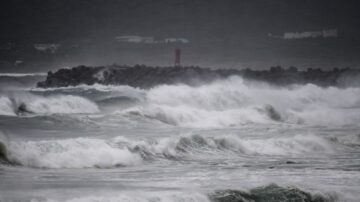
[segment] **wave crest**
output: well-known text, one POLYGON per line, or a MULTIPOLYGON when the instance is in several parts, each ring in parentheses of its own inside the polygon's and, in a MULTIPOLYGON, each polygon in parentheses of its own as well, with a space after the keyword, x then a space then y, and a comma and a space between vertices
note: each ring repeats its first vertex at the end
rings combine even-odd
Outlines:
MULTIPOLYGON (((339 151, 344 151, 353 149, 356 145, 349 144, 344 139, 340 140, 332 138, 323 138, 319 136, 308 135, 283 136, 268 138, 241 137, 233 135, 227 135, 216 137, 208 137, 201 135, 194 134, 192 135, 184 135, 177 137, 171 137, 148 140, 142 140, 130 139, 120 136, 110 140, 83 138, 57 140, 35 141, 0 141, 0 156, 4 161, 25 166, 39 168, 86 168, 90 167, 109 168, 120 166, 138 165, 145 161, 151 162, 161 160, 165 160, 200 159, 217 158, 221 159, 228 158, 245 158, 251 156, 277 156, 281 157, 314 156, 318 156, 337 153, 339 151)), ((346 140, 352 140, 352 135, 346 140)))
POLYGON ((118 148, 112 147, 109 143, 104 140, 84 138, 78 138, 76 139, 55 140, 43 141, 29 141, 25 142, 13 141, 9 141, 6 146, 6 159, 10 162, 24 166, 38 168, 88 168, 92 167, 107 168, 122 166, 136 165, 142 162, 141 157, 137 154, 131 152, 126 148, 118 148))
POLYGON ((62 114, 81 113, 97 113, 100 111, 97 105, 91 101, 85 98, 77 96, 67 95, 48 96, 22 95, 16 95, 11 97, 5 96, 0 96, 0 115, 14 116, 18 115, 27 114, 54 114, 58 113, 62 114))
POLYGON ((146 141, 141 141, 130 140, 121 136, 114 139, 114 144, 123 146, 126 145, 130 151, 141 154, 140 155, 145 159, 163 158, 173 160, 185 158, 195 158, 204 156, 208 157, 221 158, 227 157, 234 158, 243 156, 262 155, 291 156, 309 154, 313 155, 318 154, 327 154, 332 153, 338 149, 343 148, 341 144, 336 145, 330 140, 312 135, 298 135, 290 137, 277 137, 265 139, 260 139, 240 137, 233 135, 227 135, 220 137, 206 137, 199 135, 187 135, 174 138, 163 138, 158 140, 146 141))
MULTIPOLYGON (((324 88, 312 84, 277 87, 262 83, 250 82, 237 76, 233 76, 226 79, 214 81, 205 85, 195 86, 190 86, 182 84, 176 85, 162 85, 146 90, 124 86, 107 86, 96 84, 91 86, 85 85, 48 89, 31 89, 32 92, 50 95, 66 94, 85 97, 97 103, 105 113, 116 111, 124 116, 135 115, 160 121, 167 124, 184 127, 193 127, 198 128, 240 126, 250 123, 271 124, 286 123, 284 124, 328 125, 340 126, 349 125, 358 125, 360 121, 360 88, 356 87, 350 88, 342 88, 332 87, 324 88)), ((0 111, 2 106, 7 104, 0 104, 0 111)))
POLYGON ((162 85, 149 90, 147 93, 147 105, 140 109, 146 116, 154 118, 173 125, 189 127, 219 127, 239 125, 249 123, 268 123, 272 124, 278 122, 315 125, 345 125, 358 124, 360 120, 360 88, 340 88, 334 87, 324 88, 311 84, 281 88, 259 83, 250 83, 240 77, 235 76, 227 79, 214 82, 207 85, 195 87, 183 85, 162 85))

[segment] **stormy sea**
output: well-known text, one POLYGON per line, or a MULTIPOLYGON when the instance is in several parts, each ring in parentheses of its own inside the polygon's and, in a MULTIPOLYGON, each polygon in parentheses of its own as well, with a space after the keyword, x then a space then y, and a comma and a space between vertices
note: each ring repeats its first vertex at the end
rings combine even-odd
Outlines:
POLYGON ((275 86, 260 82, 251 82, 237 75, 196 86, 182 84, 160 85, 145 89, 121 85, 83 85, 54 88, 35 88, 37 82, 45 79, 45 74, 0 74, 0 202, 140 202, 198 202, 330 202, 341 201, 358 202, 360 197, 360 87, 321 87, 314 84, 275 86))

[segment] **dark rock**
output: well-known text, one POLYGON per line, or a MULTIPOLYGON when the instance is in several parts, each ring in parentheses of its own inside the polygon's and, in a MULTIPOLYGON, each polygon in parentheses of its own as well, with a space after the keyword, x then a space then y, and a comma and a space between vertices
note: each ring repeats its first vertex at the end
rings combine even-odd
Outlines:
POLYGON ((212 201, 217 202, 277 202, 281 201, 286 202, 332 202, 336 201, 337 196, 324 196, 317 194, 313 195, 309 193, 294 187, 281 187, 275 184, 272 184, 264 187, 260 187, 253 189, 248 192, 241 191, 237 190, 227 190, 217 191, 209 196, 212 201))
POLYGON ((304 84, 309 83, 321 86, 339 86, 350 82, 343 82, 360 76, 360 71, 348 68, 344 69, 334 69, 330 71, 324 71, 320 69, 314 69, 310 68, 305 71, 298 71, 296 67, 291 67, 288 69, 284 69, 280 66, 272 67, 268 70, 263 70, 259 71, 247 69, 242 70, 228 69, 214 69, 195 67, 151 67, 143 65, 135 65, 134 67, 113 65, 111 66, 92 67, 84 66, 80 66, 69 69, 60 69, 54 73, 49 72, 45 81, 38 82, 37 86, 42 88, 74 86, 81 84, 91 85, 97 83, 107 85, 126 85, 143 88, 149 88, 161 84, 172 84, 181 83, 191 85, 198 85, 220 79, 235 75, 241 76, 247 79, 267 82, 274 85, 304 84))

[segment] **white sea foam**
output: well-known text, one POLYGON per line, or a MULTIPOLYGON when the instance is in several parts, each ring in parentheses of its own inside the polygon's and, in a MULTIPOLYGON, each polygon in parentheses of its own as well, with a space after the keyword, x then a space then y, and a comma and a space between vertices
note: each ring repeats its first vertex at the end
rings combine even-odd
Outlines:
POLYGON ((353 127, 332 128, 312 127, 320 125, 329 126, 359 124, 360 89, 356 88, 323 88, 313 85, 306 85, 283 88, 254 83, 250 84, 238 77, 234 77, 202 86, 192 87, 184 85, 163 85, 145 91, 125 86, 82 86, 40 91, 27 94, 2 95, 0 99, 0 114, 16 115, 22 103, 27 111, 37 114, 68 113, 99 113, 93 116, 86 115, 86 120, 93 119, 100 128, 89 133, 81 127, 60 128, 64 125, 36 124, 51 119, 13 118, 1 117, 5 124, 14 120, 23 125, 18 129, 10 128, 14 123, 5 127, 9 135, 5 137, 0 136, 0 161, 3 172, 3 187, 2 201, 21 201, 16 199, 6 200, 6 192, 20 197, 19 193, 30 193, 25 202, 40 196, 32 201, 68 201, 72 202, 91 201, 210 201, 205 194, 179 193, 178 190, 197 188, 207 191, 210 187, 243 190, 242 186, 272 182, 289 185, 299 185, 306 190, 332 190, 346 193, 355 199, 342 201, 357 201, 358 171, 357 161, 360 142, 357 126, 353 127), (94 100, 104 100, 104 95, 109 98, 120 96, 130 97, 137 96, 144 98, 127 106, 120 100, 102 102, 97 102, 104 112, 100 112, 94 100), (255 122, 243 128, 207 130, 191 129, 192 134, 178 135, 190 130, 181 127, 218 127, 241 126, 255 122), (102 193, 110 187, 119 187, 126 181, 130 188, 106 195, 102 193), (86 172, 78 171, 72 174, 79 175, 76 179, 70 178, 67 171, 61 168, 79 169, 84 168, 96 168, 86 172), (119 111, 120 115, 106 114, 103 106, 109 104, 119 111), (151 125, 154 120, 180 127, 158 127, 158 123, 151 125), (88 179, 89 173, 96 183, 89 186, 83 183, 84 179, 88 179), (45 171, 36 171, 37 168, 49 168, 58 170, 45 171), (12 189, 20 180, 23 185, 18 189, 12 189), (96 169, 117 167, 110 171, 100 171, 96 169), (138 119, 147 119, 145 124, 137 124, 138 119), (44 176, 49 173, 56 173, 56 178, 44 176), (79 189, 68 188, 69 183, 76 185, 79 189), (173 193, 156 193, 160 190, 169 190, 173 193), (310 124, 310 127, 293 125, 290 124, 310 124), (128 122, 119 121, 117 118, 133 120, 128 122), (83 138, 68 137, 75 133, 83 138), (288 160, 294 161, 295 165, 285 164, 288 160), (125 135, 113 138, 114 133, 125 135), (93 135, 97 135, 107 139, 97 139, 93 135), (134 166, 130 168, 120 168, 116 166, 134 166), (94 195, 93 188, 101 191, 94 195), (90 94, 88 98, 78 97, 90 94), (46 191, 40 187, 49 187, 46 191), (72 95, 64 95, 71 91, 72 95), (32 167, 25 169, 20 166, 32 167))
POLYGON ((170 193, 162 192, 142 193, 138 192, 136 193, 131 193, 115 194, 99 196, 100 195, 93 196, 89 196, 77 197, 64 200, 44 199, 39 200, 34 198, 31 202, 56 202, 60 201, 65 202, 156 202, 211 202, 206 194, 196 193, 182 193, 178 192, 170 193))
POLYGON ((201 156, 205 155, 207 158, 221 156, 229 156, 232 158, 236 158, 231 154, 240 155, 266 155, 289 156, 302 156, 308 154, 314 155, 329 154, 333 153, 338 150, 343 148, 344 145, 340 144, 336 144, 332 141, 315 135, 300 135, 281 137, 263 138, 261 139, 241 137, 233 135, 225 135, 217 137, 205 137, 198 135, 183 135, 179 137, 172 137, 149 141, 139 140, 137 141, 128 139, 121 136, 114 139, 114 145, 126 145, 131 151, 140 153, 145 157, 163 157, 171 159, 181 157, 191 158, 199 155, 201 156))
POLYGON ((162 138, 154 140, 139 140, 131 139, 120 136, 110 140, 83 138, 56 140, 30 141, 11 141, 4 139, 0 141, 3 146, 3 153, 8 161, 14 163, 29 167, 40 168, 88 168, 92 167, 103 168, 112 168, 118 166, 128 166, 141 164, 144 160, 153 159, 164 159, 175 160, 179 158, 210 158, 225 157, 236 158, 240 155, 265 155, 288 156, 303 156, 307 154, 314 155, 330 154, 344 147, 342 143, 333 141, 313 135, 298 135, 287 137, 277 137, 257 139, 241 137, 233 135, 226 135, 219 137, 206 137, 198 135, 183 135, 179 137, 174 137, 162 138))
POLYGON ((17 103, 25 103, 26 109, 32 112, 41 114, 56 113, 95 113, 100 112, 96 104, 84 98, 78 96, 66 95, 61 96, 43 97, 29 97, 24 99, 24 97, 17 99, 17 103))
POLYGON ((4 76, 9 77, 19 77, 34 76, 45 76, 48 74, 46 73, 0 73, 0 77, 4 76))
POLYGON ((39 141, 8 141, 6 147, 7 157, 10 162, 16 163, 25 166, 39 168, 88 168, 92 167, 107 168, 118 166, 138 165, 142 162, 141 157, 137 154, 131 152, 126 148, 117 148, 112 146, 105 140, 85 138, 78 138, 74 139, 57 140, 39 141))
POLYGON ((14 116, 16 115, 13 108, 13 104, 9 98, 8 97, 0 96, 0 115, 14 116))
POLYGON ((38 96, 27 94, 20 94, 18 95, 9 96, 5 95, 0 97, 0 115, 15 116, 19 111, 23 112, 37 114, 50 114, 59 113, 63 114, 76 113, 98 113, 99 109, 97 105, 91 101, 87 99, 82 97, 69 95, 43 96, 38 96))
POLYGON ((155 105, 148 105, 150 106, 137 108, 129 109, 125 112, 130 113, 137 113, 149 118, 156 119, 160 121, 168 124, 189 127, 200 127, 204 128, 209 127, 223 127, 249 123, 266 123, 273 122, 265 113, 259 112, 257 108, 243 108, 228 110, 217 111, 215 110, 207 110, 199 108, 190 107, 185 105, 181 106, 155 105))
POLYGON ((271 86, 264 84, 249 84, 241 78, 236 76, 228 79, 214 82, 210 84, 197 87, 193 87, 185 85, 162 85, 149 90, 146 95, 146 105, 128 110, 126 112, 142 111, 138 113, 148 117, 158 119, 166 123, 174 125, 190 127, 219 127, 245 124, 250 122, 261 123, 273 123, 278 122, 311 124, 316 125, 327 125, 332 124, 337 125, 358 124, 360 119, 360 88, 349 88, 343 89, 334 87, 324 88, 311 84, 300 86, 294 86, 287 88, 282 88, 271 86))
MULTIPOLYGON (((81 94, 97 101, 127 97, 138 101, 129 108, 118 107, 117 113, 125 115, 139 115, 147 118, 156 119, 168 124, 185 127, 218 127, 239 126, 249 123, 274 124, 283 123, 317 125, 355 125, 360 123, 360 88, 342 88, 332 87, 324 88, 311 84, 286 87, 280 87, 270 86, 264 83, 248 82, 237 76, 233 76, 227 79, 215 81, 209 84, 200 86, 176 85, 161 85, 148 90, 144 90, 127 86, 83 85, 72 87, 41 89, 32 89, 32 91, 44 92, 48 93, 54 91, 55 95, 60 93, 81 94)), ((81 97, 60 95, 54 99, 50 96, 30 102, 25 102, 26 106, 39 113, 93 113, 99 111, 93 102, 81 97)), ((121 106, 122 102, 110 102, 112 106, 112 111, 116 110, 116 104, 121 106)), ((8 104, 1 100, 4 104, 0 104, 2 110, 8 104)), ((106 106, 109 103, 101 103, 106 106)))
POLYGON ((97 84, 89 85, 83 84, 75 86, 62 87, 42 88, 30 88, 31 91, 47 91, 66 90, 77 90, 75 89, 84 90, 95 90, 103 92, 119 92, 130 91, 143 92, 145 91, 138 88, 134 88, 126 85, 119 86, 113 85, 105 85, 99 84, 95 83, 97 84))

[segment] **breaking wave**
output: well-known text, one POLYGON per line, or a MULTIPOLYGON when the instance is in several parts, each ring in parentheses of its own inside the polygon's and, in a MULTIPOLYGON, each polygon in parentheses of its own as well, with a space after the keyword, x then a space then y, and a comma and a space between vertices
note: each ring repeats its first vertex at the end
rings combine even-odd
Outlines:
MULTIPOLYGON (((59 200, 65 202, 156 202, 195 202, 210 202, 206 194, 194 193, 158 193, 141 193, 133 194, 135 193, 114 194, 110 196, 86 196, 68 199, 69 200, 59 200)), ((57 200, 49 199, 34 199, 30 202, 58 202, 57 200)))
POLYGON ((85 98, 77 96, 69 95, 43 96, 38 96, 27 94, 28 95, 5 96, 0 96, 0 115, 14 116, 18 115, 27 114, 54 114, 59 113, 63 114, 76 113, 98 113, 99 109, 97 105, 91 101, 85 98))
POLYGON ((17 114, 15 113, 12 101, 7 97, 1 97, 0 95, 0 115, 2 115, 13 116, 17 114))
POLYGON ((297 135, 289 137, 276 137, 260 139, 240 137, 233 135, 226 135, 219 137, 206 137, 199 135, 182 135, 184 136, 163 138, 152 140, 138 140, 130 139, 120 136, 110 140, 83 138, 56 140, 32 141, 9 141, 4 138, 0 139, 0 158, 2 162, 37 168, 111 168, 121 166, 128 166, 141 164, 145 161, 149 162, 161 160, 174 160, 207 158, 238 158, 257 155, 266 156, 281 156, 285 157, 308 156, 332 154, 341 150, 350 149, 354 146, 354 142, 349 143, 352 139, 335 140, 331 138, 324 138, 313 135, 297 135))
POLYGON ((30 88, 31 91, 47 92, 56 91, 66 92, 77 91, 81 91, 94 90, 102 92, 140 92, 144 91, 139 89, 140 88, 134 88, 129 86, 123 85, 124 86, 106 85, 99 84, 95 83, 97 84, 89 85, 83 84, 75 86, 62 87, 44 88, 30 88))
MULTIPOLYGON (((90 100, 98 104, 101 109, 108 109, 110 106, 111 110, 113 109, 121 109, 141 103, 145 102, 145 91, 137 88, 133 88, 129 86, 113 86, 111 85, 107 86, 99 84, 89 85, 82 84, 84 85, 66 87, 52 88, 43 89, 41 88, 31 88, 30 91, 31 93, 50 96, 59 95, 67 95, 80 96, 90 100)), ((105 110, 106 113, 109 110, 105 110)))
MULTIPOLYGON (((342 88, 332 87, 324 88, 312 84, 282 87, 273 86, 263 83, 249 82, 236 75, 227 79, 215 81, 208 84, 199 86, 177 85, 161 85, 148 90, 139 89, 128 86, 105 86, 100 84, 44 89, 35 88, 29 91, 38 95, 34 97, 35 102, 26 100, 21 101, 25 98, 17 98, 16 109, 22 103, 30 110, 41 113, 93 113, 101 110, 105 113, 113 113, 128 117, 138 116, 176 126, 201 128, 239 126, 251 123, 259 124, 304 124, 308 125, 337 126, 358 125, 360 121, 360 88, 342 88), (55 109, 57 105, 61 106, 55 109)), ((12 115, 17 113, 9 107, 9 97, 3 96, 0 100, 0 114, 7 115, 12 115)))
POLYGON ((78 138, 76 139, 55 140, 41 141, 4 141, 0 142, 0 156, 3 160, 11 163, 28 167, 39 168, 89 168, 93 167, 102 168, 108 168, 122 166, 136 165, 141 163, 141 157, 137 154, 131 152, 126 148, 121 149, 112 147, 106 140, 83 138, 78 138))
POLYGON ((272 124, 283 123, 299 124, 322 125, 345 125, 358 124, 360 120, 360 88, 349 88, 343 89, 334 87, 324 88, 311 84, 300 86, 294 86, 285 88, 281 88, 259 83, 250 83, 239 77, 233 77, 219 81, 206 85, 195 87, 184 85, 163 85, 153 88, 146 92, 146 104, 117 112, 121 114, 135 114, 150 118, 156 119, 168 124, 189 127, 222 127, 246 124, 249 123, 268 123, 272 124))
POLYGON ((121 137, 115 138, 115 145, 126 145, 132 152, 139 153, 145 159, 162 158, 171 159, 193 158, 206 156, 204 158, 219 157, 223 158, 226 157, 236 158, 236 156, 270 155, 283 156, 294 156, 298 155, 302 156, 308 154, 314 155, 317 154, 330 154, 345 146, 343 145, 335 143, 327 139, 312 135, 298 135, 291 137, 280 137, 265 139, 257 139, 243 138, 233 135, 227 135, 220 137, 205 137, 198 135, 189 135, 173 138, 164 138, 157 141, 136 141, 121 137))
POLYGON ((127 115, 137 115, 152 119, 155 119, 164 123, 177 126, 209 128, 216 127, 236 126, 251 123, 277 123, 281 118, 277 111, 272 106, 268 105, 256 107, 233 109, 219 111, 215 110, 206 110, 204 109, 186 106, 177 106, 155 105, 149 105, 145 107, 135 107, 121 111, 120 114, 127 115))
POLYGON ((46 73, 0 73, 0 77, 24 77, 39 76, 45 76, 48 74, 46 73))
POLYGON ((103 85, 99 84, 89 85, 81 84, 83 85, 65 87, 51 88, 45 88, 47 89, 39 88, 35 88, 27 89, 34 93, 41 93, 49 95, 56 94, 64 94, 77 95, 81 96, 86 97, 97 102, 101 102, 101 101, 113 98, 121 97, 123 98, 134 99, 143 101, 145 98, 145 91, 138 88, 134 88, 129 86, 125 86, 103 85))

